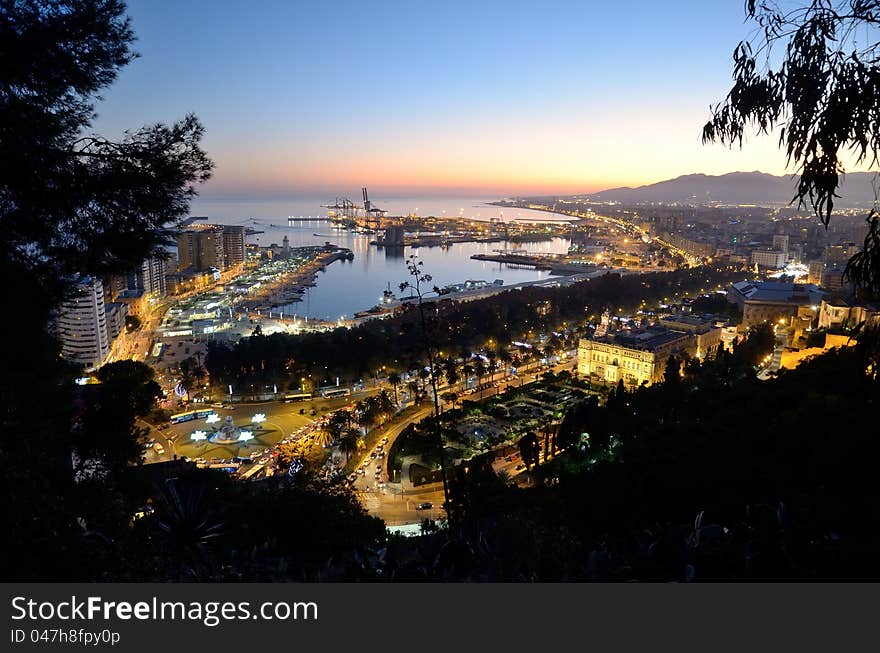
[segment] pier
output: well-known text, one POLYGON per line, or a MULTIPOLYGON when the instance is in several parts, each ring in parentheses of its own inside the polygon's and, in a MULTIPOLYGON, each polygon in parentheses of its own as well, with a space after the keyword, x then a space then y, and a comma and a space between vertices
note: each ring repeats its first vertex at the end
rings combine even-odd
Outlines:
POLYGON ((561 275, 570 275, 596 271, 605 269, 599 266, 556 260, 551 257, 515 254, 494 253, 496 254, 474 254, 470 258, 476 260, 498 262, 513 266, 530 268, 548 271, 552 274, 561 275))

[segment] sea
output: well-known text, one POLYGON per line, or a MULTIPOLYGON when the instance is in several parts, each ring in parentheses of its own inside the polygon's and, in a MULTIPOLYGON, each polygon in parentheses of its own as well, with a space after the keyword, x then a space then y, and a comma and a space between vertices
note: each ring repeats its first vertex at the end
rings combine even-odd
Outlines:
MULTIPOLYGON (((202 217, 213 223, 246 226, 260 232, 248 237, 248 242, 263 246, 280 245, 284 236, 288 237, 291 247, 330 243, 353 250, 354 260, 334 262, 318 275, 315 286, 308 289, 302 301, 289 308, 299 316, 332 320, 350 317, 377 304, 386 288, 399 295, 399 285, 409 279, 406 265, 407 257, 416 254, 423 263, 423 270, 432 276, 432 285, 442 286, 472 280, 502 280, 504 285, 546 279, 551 275, 547 272, 470 259, 473 254, 489 254, 506 246, 503 242, 454 244, 449 247, 408 247, 402 250, 385 249, 369 244, 377 235, 352 233, 332 229, 323 204, 333 203, 335 199, 298 197, 287 200, 270 200, 199 198, 192 204, 191 215, 202 217), (308 218, 305 222, 288 223, 288 216, 308 218)), ((413 197, 371 198, 373 205, 387 211, 389 215, 456 216, 488 221, 495 217, 507 222, 517 219, 540 222, 556 222, 564 219, 545 212, 491 205, 498 197, 413 197)), ((507 248, 549 253, 565 253, 570 246, 567 238, 555 238, 537 243, 509 243, 507 248)))

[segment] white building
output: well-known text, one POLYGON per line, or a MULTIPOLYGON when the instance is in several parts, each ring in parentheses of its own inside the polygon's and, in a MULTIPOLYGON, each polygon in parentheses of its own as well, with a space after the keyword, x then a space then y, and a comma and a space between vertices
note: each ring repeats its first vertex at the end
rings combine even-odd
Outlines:
POLYGON ((787 259, 787 250, 783 251, 772 249, 767 250, 754 250, 751 254, 751 264, 764 268, 776 269, 780 269, 785 266, 787 259))
POLYGON ((110 347, 105 306, 103 285, 100 280, 90 277, 81 277, 77 282, 74 293, 61 304, 55 322, 56 333, 62 344, 62 354, 65 359, 92 368, 99 366, 109 353, 110 347))

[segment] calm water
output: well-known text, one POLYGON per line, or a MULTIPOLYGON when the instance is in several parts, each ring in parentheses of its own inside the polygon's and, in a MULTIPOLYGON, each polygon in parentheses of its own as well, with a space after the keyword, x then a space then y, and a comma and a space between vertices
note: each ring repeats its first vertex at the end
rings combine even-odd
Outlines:
MULTIPOLYGON (((354 260, 333 262, 317 279, 317 286, 309 289, 302 302, 292 307, 298 315, 328 319, 351 316, 356 312, 374 306, 388 285, 398 295, 400 283, 407 280, 406 257, 416 253, 424 263, 424 270, 433 276, 433 283, 441 286, 471 279, 503 280, 505 285, 548 278, 548 273, 470 259, 471 254, 488 253, 503 247, 503 243, 462 243, 446 248, 406 248, 402 255, 369 245, 376 236, 332 230, 329 221, 317 221, 287 225, 287 215, 324 217, 327 211, 319 206, 327 199, 296 199, 288 202, 218 201, 199 201, 194 203, 192 213, 222 224, 241 224, 265 232, 250 237, 248 241, 263 246, 281 243, 284 236, 288 236, 291 246, 322 244, 327 241, 354 251, 354 260)), ((456 215, 487 220, 492 217, 502 217, 506 221, 518 218, 548 221, 548 214, 524 209, 506 209, 501 216, 501 208, 487 205, 493 198, 399 198, 385 201, 371 198, 375 205, 389 211, 392 216, 417 210, 421 215, 456 215)), ((524 249, 537 252, 566 252, 569 244, 567 239, 558 238, 548 242, 509 245, 510 249, 524 249)))

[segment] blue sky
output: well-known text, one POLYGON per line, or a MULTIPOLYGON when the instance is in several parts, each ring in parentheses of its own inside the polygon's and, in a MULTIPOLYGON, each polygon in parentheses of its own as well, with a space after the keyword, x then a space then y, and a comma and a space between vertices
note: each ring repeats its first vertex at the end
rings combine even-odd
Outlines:
POLYGON ((110 134, 151 122, 170 121, 195 111, 207 126, 206 147, 217 163, 215 178, 203 189, 203 195, 280 196, 370 186, 388 191, 571 192, 651 182, 691 172, 719 173, 741 169, 783 172, 785 162, 772 139, 753 139, 743 152, 699 144, 699 134, 710 104, 722 98, 729 83, 731 50, 748 32, 741 0, 665 2, 257 2, 130 0, 129 7, 141 57, 124 70, 98 107, 97 130, 110 134))

